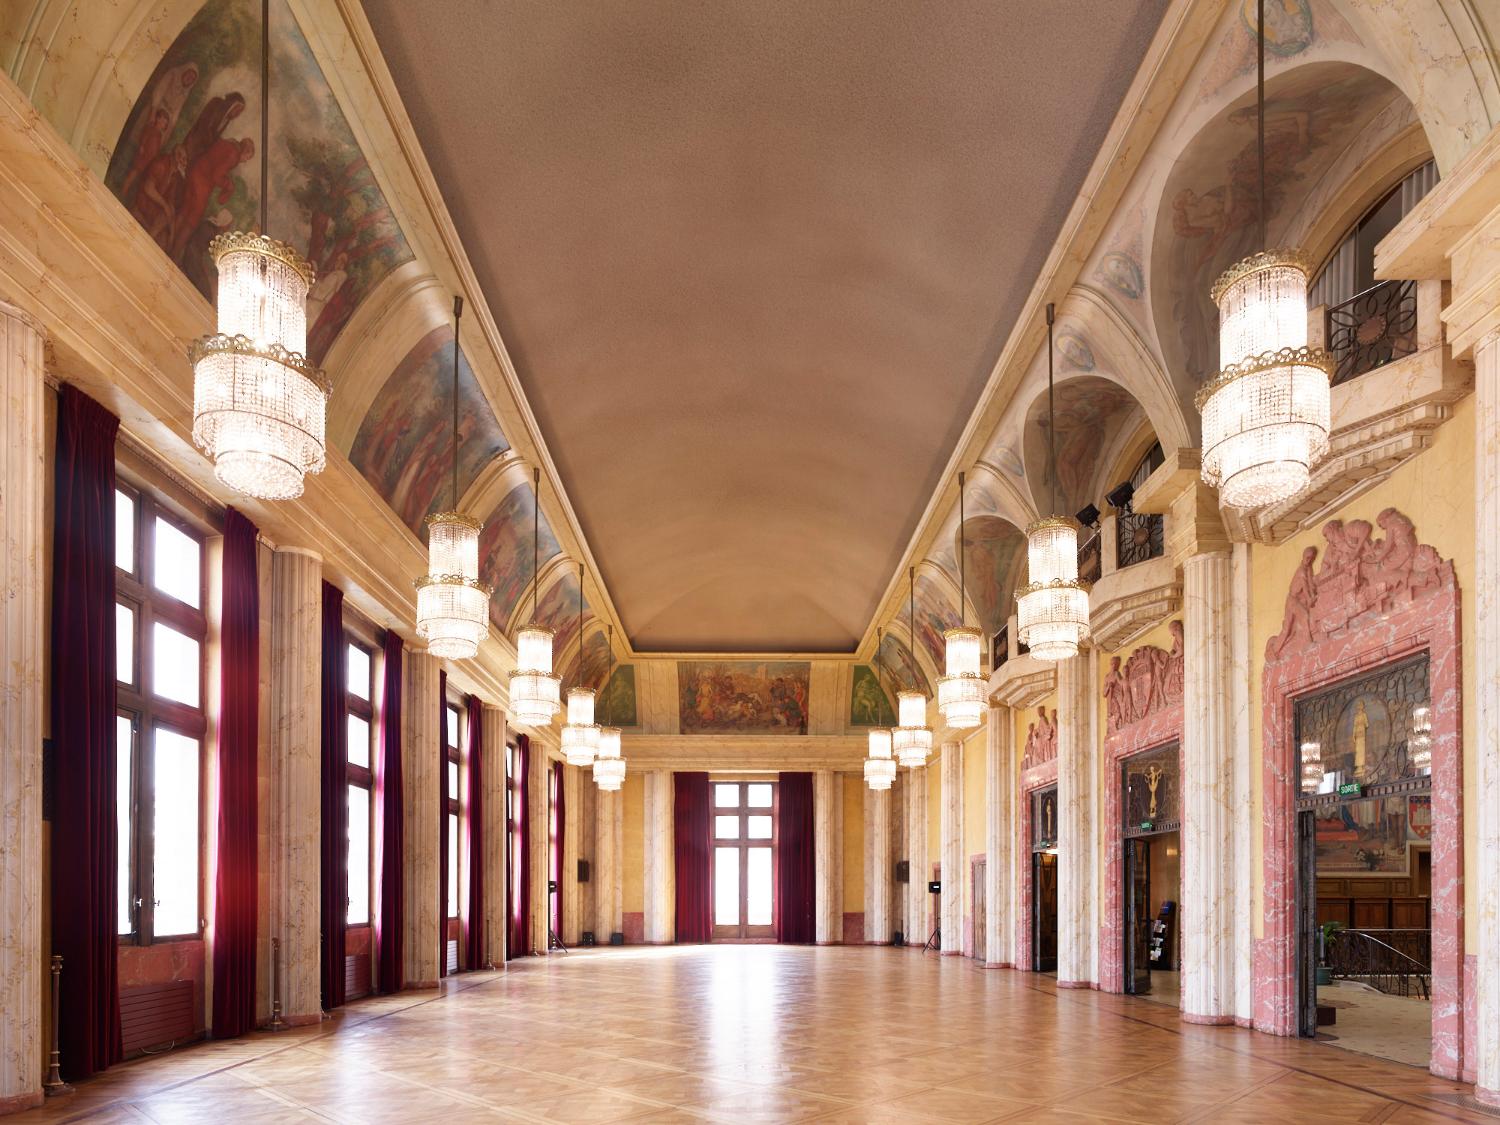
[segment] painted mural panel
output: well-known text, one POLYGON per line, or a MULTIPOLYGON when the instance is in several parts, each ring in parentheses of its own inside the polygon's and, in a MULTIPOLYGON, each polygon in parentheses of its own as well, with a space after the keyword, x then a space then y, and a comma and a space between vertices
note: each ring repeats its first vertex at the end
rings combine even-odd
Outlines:
MULTIPOLYGON (((533 522, 536 507, 534 493, 529 485, 521 485, 512 490, 486 518, 480 541, 481 575, 494 588, 491 603, 491 619, 501 629, 507 628, 517 603, 528 591, 533 572, 533 522)), ((544 515, 540 520, 539 557, 543 566, 560 552, 560 547, 544 515)))
POLYGON ((794 661, 683 661, 678 664, 680 724, 681 733, 806 734, 811 663, 794 661))
POLYGON ((638 725, 635 665, 617 665, 608 683, 596 700, 596 714, 607 717, 608 724, 620 727, 633 727, 638 725))
MULTIPOLYGON (((554 631, 553 651, 555 658, 567 652, 579 634, 579 584, 575 573, 568 573, 545 590, 541 597, 536 614, 536 621, 554 631)), ((585 620, 589 619, 590 613, 586 601, 582 604, 585 620)))
MULTIPOLYGON (((206 247, 219 232, 257 227, 260 191, 260 5, 251 0, 209 0, 169 47, 135 103, 117 142, 105 178, 106 184, 200 291, 212 300, 217 278, 206 247)), ((284 0, 276 0, 272 12, 269 233, 305 252, 319 275, 308 300, 308 355, 319 362, 358 304, 387 273, 413 255, 309 47, 284 0)))
MULTIPOLYGON (((449 509, 451 499, 453 391, 452 370, 453 333, 449 326, 441 326, 424 336, 401 361, 376 396, 349 451, 351 461, 412 530, 425 538, 424 519, 434 512, 449 509)), ((460 498, 486 465, 509 447, 464 355, 460 351, 458 384, 459 434, 458 490, 460 498)))
POLYGON ((919 641, 936 668, 943 669, 946 663, 946 642, 944 636, 945 630, 959 626, 959 616, 957 611, 934 580, 927 575, 919 575, 916 581, 915 594, 915 627, 919 641))
POLYGON ((931 697, 932 693, 930 682, 907 645, 898 638, 887 633, 883 639, 879 651, 879 661, 893 681, 895 691, 916 690, 931 697))
MULTIPOLYGON (((1099 466, 1099 455, 1110 429, 1136 403, 1127 390, 1111 381, 1096 376, 1068 379, 1057 383, 1054 393, 1056 426, 1056 465, 1059 502, 1067 513, 1075 512, 1095 498, 1090 495, 1099 466)), ((1030 407, 1024 440, 1027 471, 1035 495, 1043 506, 1049 503, 1047 397, 1044 391, 1030 407)))
POLYGON ((895 725, 896 719, 890 699, 872 668, 867 665, 854 665, 849 724, 853 726, 876 727, 890 727, 895 725))

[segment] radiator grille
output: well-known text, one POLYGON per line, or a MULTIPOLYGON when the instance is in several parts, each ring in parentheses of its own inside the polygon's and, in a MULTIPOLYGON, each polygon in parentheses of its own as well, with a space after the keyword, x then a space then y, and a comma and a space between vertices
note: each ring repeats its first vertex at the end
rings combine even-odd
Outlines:
POLYGON ((179 981, 120 990, 122 1046, 126 1055, 191 1039, 195 1036, 194 987, 192 981, 179 981))

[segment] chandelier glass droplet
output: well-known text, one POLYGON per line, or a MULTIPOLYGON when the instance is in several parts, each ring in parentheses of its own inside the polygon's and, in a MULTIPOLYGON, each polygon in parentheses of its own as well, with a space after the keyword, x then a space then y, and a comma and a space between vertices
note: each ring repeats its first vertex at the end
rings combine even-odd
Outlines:
POLYGON ((592 765, 599 750, 601 728, 594 723, 595 692, 585 688, 573 688, 567 694, 567 721, 562 730, 561 747, 567 764, 580 767, 592 765))
POLYGON ((938 706, 949 728, 962 729, 977 727, 980 723, 985 699, 985 682, 981 676, 981 632, 975 628, 962 627, 946 630, 946 675, 938 681, 938 706))
POLYGON ((548 725, 561 708, 560 680, 552 674, 552 656, 553 634, 551 630, 534 624, 518 631, 516 639, 517 651, 517 668, 509 676, 511 711, 519 725, 535 727, 548 725))
POLYGON ((208 247, 218 270, 217 333, 195 340, 188 353, 194 369, 194 443, 212 459, 217 478, 235 491, 265 500, 289 500, 302 495, 305 474, 321 472, 326 463, 325 425, 329 386, 322 372, 306 359, 306 296, 314 278, 314 268, 290 246, 259 234, 235 232, 217 236, 208 247))
POLYGON ((621 732, 619 728, 607 726, 600 728, 597 756, 593 762, 593 776, 598 788, 605 791, 617 791, 621 788, 626 772, 626 764, 622 755, 621 732))
POLYGON ((868 733, 868 756, 864 766, 864 777, 871 790, 881 790, 890 788, 896 773, 896 763, 893 757, 893 732, 888 728, 873 728, 868 733))
POLYGON ((1029 583, 1017 592, 1018 639, 1029 647, 1031 656, 1048 661, 1059 661, 1076 655, 1080 644, 1089 637, 1089 584, 1078 577, 1077 561, 1079 524, 1069 517, 1050 517, 1034 521, 1027 529, 1029 583))
POLYGON ((1221 502, 1229 508, 1251 509, 1293 498, 1307 487, 1312 471, 1327 453, 1331 416, 1331 361, 1325 350, 1308 347, 1307 302, 1308 262, 1299 251, 1266 251, 1242 260, 1221 276, 1210 294, 1220 312, 1220 372, 1194 398, 1202 417, 1203 447, 1202 478, 1219 489, 1221 502))
POLYGON ((475 656, 481 643, 488 637, 490 586, 480 581, 478 573, 478 545, 482 524, 457 512, 436 513, 427 519, 429 551, 429 573, 416 580, 417 596, 417 632, 427 643, 430 652, 441 658, 466 659, 475 656))
POLYGON ((896 759, 900 765, 910 768, 918 768, 924 766, 931 751, 933 741, 932 730, 926 726, 927 698, 922 692, 902 691, 897 694, 898 710, 898 727, 892 731, 892 746, 896 759))

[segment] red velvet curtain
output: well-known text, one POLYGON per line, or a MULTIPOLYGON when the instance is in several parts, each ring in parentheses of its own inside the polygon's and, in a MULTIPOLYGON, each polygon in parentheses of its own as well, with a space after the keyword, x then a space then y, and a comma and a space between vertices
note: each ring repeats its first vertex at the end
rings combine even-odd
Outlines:
POLYGON ((376 869, 379 873, 379 902, 375 920, 378 951, 378 987, 384 994, 398 991, 405 987, 403 931, 404 923, 404 824, 401 726, 402 722, 403 644, 399 635, 388 629, 383 640, 384 662, 380 711, 380 750, 375 764, 376 806, 376 869))
POLYGON ((566 811, 565 804, 563 762, 554 760, 551 771, 552 807, 552 837, 550 841, 550 880, 555 889, 549 888, 548 902, 551 931, 560 941, 562 933, 562 896, 566 811))
POLYGON ((222 563, 221 696, 217 760, 217 858, 212 952, 213 986, 212 1032, 217 1039, 243 1035, 254 1027, 256 991, 256 935, 258 916, 258 737, 260 652, 257 527, 232 507, 226 512, 222 563))
POLYGON ((321 760, 321 988, 322 1006, 325 1010, 341 1006, 345 1000, 345 966, 347 907, 348 812, 347 779, 347 662, 342 617, 343 593, 326 581, 322 585, 321 760))
POLYGON ((528 823, 529 803, 529 770, 530 744, 527 736, 519 734, 514 758, 515 774, 516 807, 513 811, 514 846, 508 881, 510 896, 510 929, 508 945, 508 959, 531 953, 530 928, 530 844, 528 823))
POLYGON ((51 717, 56 785, 51 832, 52 943, 54 952, 62 956, 60 1043, 63 1073, 70 1079, 86 1078, 120 1060, 122 1054, 117 973, 117 897, 115 591, 115 440, 120 420, 75 387, 63 385, 57 418, 52 604, 51 717))
POLYGON ((482 731, 482 702, 471 693, 465 699, 469 740, 468 750, 467 839, 469 859, 468 876, 468 928, 466 936, 466 964, 470 969, 483 968, 486 964, 486 937, 484 891, 484 801, 483 778, 485 748, 482 731))
POLYGON ((447 976, 448 872, 450 862, 456 862, 456 857, 449 857, 448 834, 447 753, 448 743, 446 701, 447 671, 440 670, 438 699, 440 740, 439 745, 440 754, 438 767, 439 789, 439 815, 438 819, 440 863, 438 890, 438 977, 447 976))
POLYGON ((707 772, 676 772, 674 776, 674 824, 676 904, 676 941, 681 942, 708 942, 712 939, 711 866, 712 815, 709 776, 707 772))
POLYGON ((813 779, 811 772, 782 772, 779 777, 776 874, 777 878, 774 914, 775 933, 778 941, 785 943, 810 943, 815 941, 815 857, 813 779))

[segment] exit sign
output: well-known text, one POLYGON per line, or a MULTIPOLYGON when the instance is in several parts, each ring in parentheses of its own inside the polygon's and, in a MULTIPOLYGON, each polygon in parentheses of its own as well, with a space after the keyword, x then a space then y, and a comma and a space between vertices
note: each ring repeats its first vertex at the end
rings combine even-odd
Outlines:
POLYGON ((1154 820, 1143 820, 1139 826, 1141 831, 1151 831, 1154 827, 1154 820))
POLYGON ((1356 781, 1352 781, 1341 784, 1338 788, 1338 795, 1357 797, 1362 795, 1362 786, 1360 782, 1356 781))

